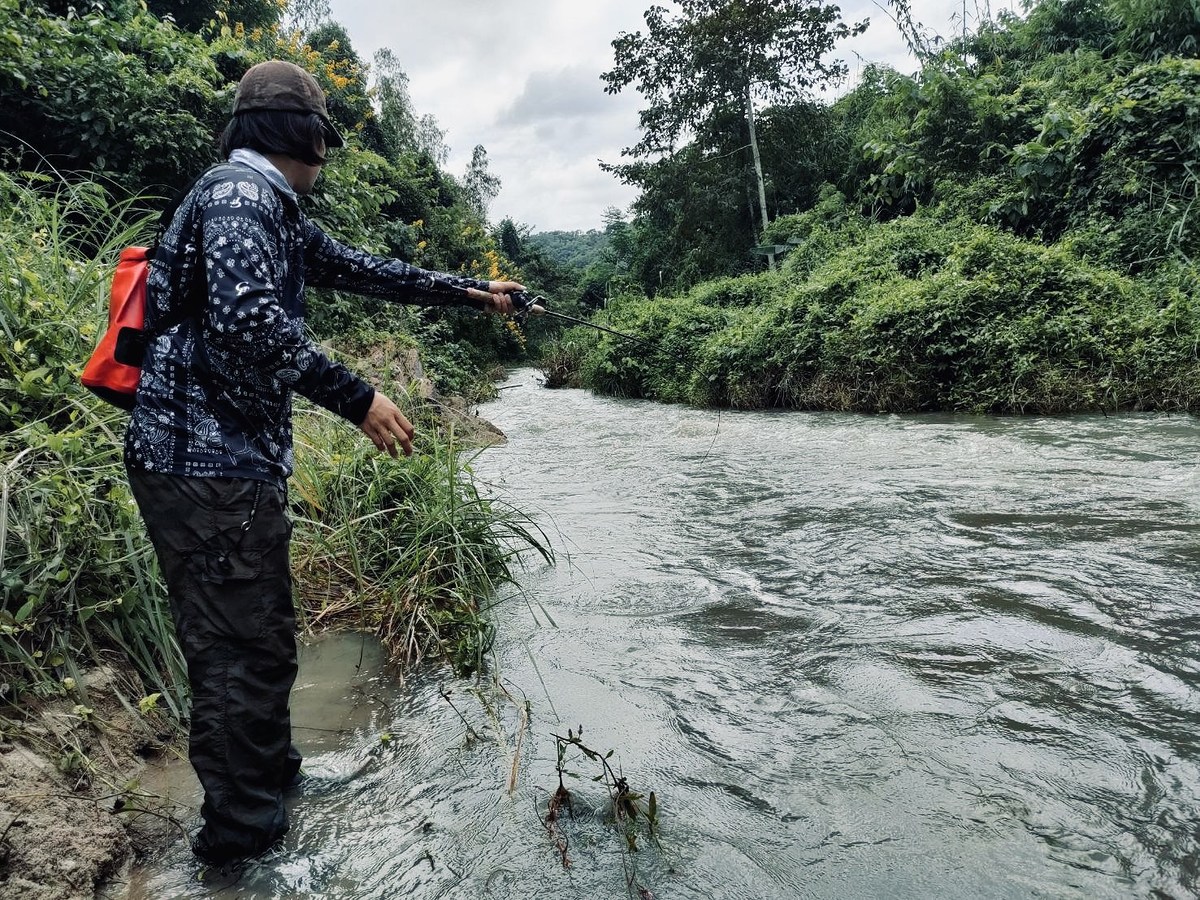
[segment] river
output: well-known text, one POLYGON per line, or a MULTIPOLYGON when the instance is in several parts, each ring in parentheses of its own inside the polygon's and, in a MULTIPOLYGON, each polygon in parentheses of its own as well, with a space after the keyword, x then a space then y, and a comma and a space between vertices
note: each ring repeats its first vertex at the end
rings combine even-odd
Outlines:
MULTIPOLYGON (((183 842, 133 875, 126 897, 348 898, 571 897, 742 898, 1195 898, 1200 886, 1200 423, 1187 416, 1004 417, 713 412, 542 389, 534 371, 520 371, 481 413, 508 434, 508 444, 482 452, 472 465, 492 494, 532 513, 560 555, 556 567, 533 564, 497 609, 496 675, 510 696, 425 668, 401 684, 380 668, 378 648, 358 636, 333 637, 304 649, 293 714, 310 770, 335 782, 296 797, 285 849, 228 883, 202 882, 183 842), (556 783, 556 739, 582 724, 584 744, 611 757, 634 790, 656 794, 660 837, 631 855, 609 818, 597 763, 571 752, 576 819, 559 818, 570 868, 542 820, 556 783)), ((173 789, 188 804, 190 788, 179 775, 173 789)))

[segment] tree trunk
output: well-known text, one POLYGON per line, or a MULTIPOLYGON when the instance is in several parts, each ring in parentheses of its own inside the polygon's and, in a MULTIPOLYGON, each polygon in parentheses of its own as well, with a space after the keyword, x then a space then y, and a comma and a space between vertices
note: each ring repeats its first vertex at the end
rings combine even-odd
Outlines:
MULTIPOLYGON (((768 223, 768 216, 764 178, 756 132, 750 84, 746 86, 746 114, 749 132, 749 136, 757 184, 762 228, 764 231, 768 223)), ((775 253, 768 253, 768 261, 770 270, 775 270, 775 253)))

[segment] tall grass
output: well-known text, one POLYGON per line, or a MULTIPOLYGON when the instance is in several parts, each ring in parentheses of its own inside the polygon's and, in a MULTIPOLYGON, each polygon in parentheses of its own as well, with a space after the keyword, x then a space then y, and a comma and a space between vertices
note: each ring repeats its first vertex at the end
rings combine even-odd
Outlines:
POLYGON ((297 418, 296 471, 290 486, 295 525, 293 560, 301 621, 309 628, 332 625, 369 628, 380 635, 394 658, 411 665, 430 655, 449 660, 461 674, 479 670, 492 643, 495 630, 488 610, 501 590, 513 583, 522 554, 531 550, 550 562, 554 557, 544 536, 525 515, 500 501, 481 497, 471 472, 469 453, 460 448, 453 433, 441 434, 433 427, 420 428, 414 456, 397 460, 375 454, 370 444, 322 410, 310 410, 297 418))
POLYGON ((184 672, 155 563, 128 487, 119 455, 125 415, 92 398, 78 383, 78 374, 106 319, 108 281, 121 248, 149 235, 150 217, 133 213, 132 206, 113 205, 99 184, 51 182, 43 176, 0 175, 0 677, 6 702, 31 694, 47 696, 63 692, 62 680, 104 657, 125 658, 137 670, 147 694, 156 692, 175 716, 183 713, 184 672))
MULTIPOLYGON (((34 698, 62 695, 81 669, 105 659, 134 669, 146 695, 159 694, 163 709, 180 719, 185 710, 186 678, 156 562, 127 483, 120 456, 126 415, 94 398, 78 384, 78 375, 106 320, 108 283, 120 248, 149 236, 151 218, 113 204, 96 184, 69 184, 0 173, 0 715, 34 698)), ((379 630, 399 658, 412 662, 431 655, 447 657, 462 671, 479 667, 494 635, 486 606, 512 578, 517 557, 529 547, 548 559, 552 556, 542 536, 517 512, 479 497, 466 459, 452 440, 427 427, 417 456, 407 461, 376 458, 363 435, 325 413, 308 411, 299 417, 298 470, 292 486, 297 525, 294 557, 301 619, 309 628, 366 624, 379 630)))

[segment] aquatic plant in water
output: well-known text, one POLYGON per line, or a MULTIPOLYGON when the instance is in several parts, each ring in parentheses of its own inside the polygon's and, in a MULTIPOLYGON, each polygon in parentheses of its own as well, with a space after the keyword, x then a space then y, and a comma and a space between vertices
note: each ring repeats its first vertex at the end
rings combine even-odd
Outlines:
POLYGON ((606 785, 614 825, 624 841, 623 863, 627 887, 632 895, 636 889, 639 897, 648 899, 654 897, 648 888, 638 883, 636 865, 632 854, 638 850, 637 840, 643 830, 650 841, 658 847, 658 806, 655 791, 650 791, 647 796, 633 790, 624 775, 613 769, 609 761, 616 753, 612 748, 604 754, 585 745, 582 740, 583 725, 576 732, 568 728, 567 736, 553 735, 556 742, 558 786, 548 802, 547 813, 543 822, 561 856, 564 868, 570 868, 569 840, 560 823, 563 809, 573 819, 571 792, 566 788, 564 777, 581 777, 567 768, 568 754, 572 747, 600 769, 590 780, 606 785))

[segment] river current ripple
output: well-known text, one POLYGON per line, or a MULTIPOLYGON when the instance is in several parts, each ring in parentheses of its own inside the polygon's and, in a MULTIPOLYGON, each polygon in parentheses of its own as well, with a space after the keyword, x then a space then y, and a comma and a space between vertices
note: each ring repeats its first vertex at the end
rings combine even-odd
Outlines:
MULTIPOLYGON (((363 759, 377 762, 344 789, 299 800, 284 855, 248 875, 228 897, 624 897, 628 860, 603 814, 603 792, 586 778, 571 783, 583 814, 567 826, 573 867, 565 871, 540 821, 555 781, 553 735, 582 724, 587 745, 613 754, 634 788, 657 791, 663 843, 635 854, 636 878, 659 898, 838 898, 1195 897, 1200 884, 1200 423, 1184 416, 973 417, 711 412, 542 389, 535 373, 522 370, 482 412, 510 437, 472 464, 492 494, 531 512, 561 555, 557 567, 530 566, 517 596, 498 607, 497 671, 512 694, 529 698, 530 726, 520 751, 517 790, 505 791, 513 747, 486 737, 493 716, 470 702, 470 684, 427 672, 396 688, 378 674, 300 678, 295 715, 328 723, 335 710, 359 709, 340 737, 311 736, 307 751, 315 769, 356 770, 363 759), (306 703, 319 681, 330 700, 306 703), (378 748, 381 728, 394 734, 384 755, 378 748), (482 738, 464 741, 464 717, 482 738)), ((180 850, 144 877, 143 895, 207 895, 185 885, 186 853, 180 850)), ((356 642, 324 653, 343 658, 361 653, 356 642)), ((514 705, 498 713, 511 736, 514 705)))

